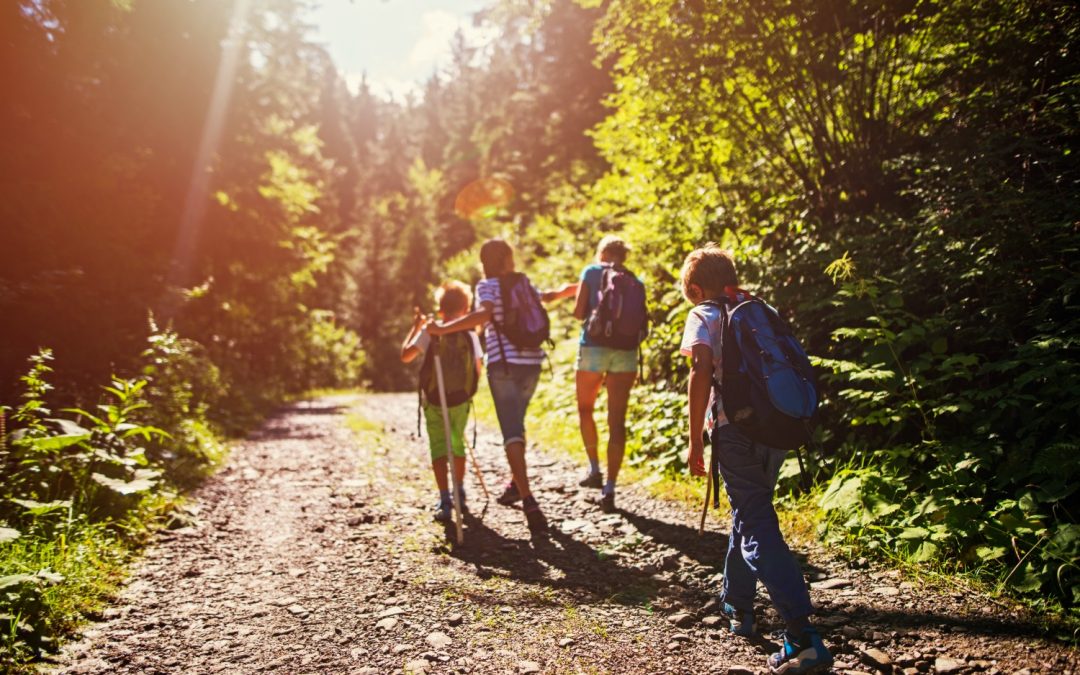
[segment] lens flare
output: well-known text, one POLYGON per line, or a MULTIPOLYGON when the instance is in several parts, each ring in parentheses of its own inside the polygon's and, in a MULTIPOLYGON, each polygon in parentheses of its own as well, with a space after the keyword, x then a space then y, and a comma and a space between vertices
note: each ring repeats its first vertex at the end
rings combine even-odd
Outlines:
POLYGON ((470 220, 476 220, 493 217, 498 211, 506 206, 512 201, 514 194, 513 188, 509 182, 503 179, 495 177, 482 177, 471 182, 464 186, 455 199, 454 208, 458 216, 470 220))

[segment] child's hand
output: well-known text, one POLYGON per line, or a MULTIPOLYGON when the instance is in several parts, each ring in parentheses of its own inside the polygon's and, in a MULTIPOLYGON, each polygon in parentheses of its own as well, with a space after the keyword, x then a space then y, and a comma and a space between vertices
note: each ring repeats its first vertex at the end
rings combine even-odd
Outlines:
POLYGON ((428 322, 428 316, 424 315, 419 307, 414 307, 414 311, 413 324, 414 328, 419 329, 424 327, 428 322))
POLYGON ((705 476, 706 472, 704 464, 704 447, 702 438, 700 436, 696 438, 691 437, 687 462, 691 475, 696 476, 705 476))

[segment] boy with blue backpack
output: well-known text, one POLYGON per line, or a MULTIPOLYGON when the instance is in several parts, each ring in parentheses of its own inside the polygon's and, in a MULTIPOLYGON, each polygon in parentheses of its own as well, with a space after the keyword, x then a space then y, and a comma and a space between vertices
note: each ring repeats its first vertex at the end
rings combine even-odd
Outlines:
POLYGON ((786 453, 809 437, 809 419, 816 408, 816 392, 806 355, 773 308, 739 288, 732 255, 711 243, 688 254, 681 271, 682 293, 694 306, 689 312, 680 351, 691 358, 689 385, 689 468, 692 475, 705 476, 704 449, 706 429, 713 449, 707 480, 721 476, 731 505, 732 521, 719 604, 733 633, 747 638, 756 634, 754 603, 757 581, 761 581, 786 625, 782 650, 767 659, 773 673, 807 673, 827 668, 834 660, 808 619, 813 609, 800 566, 784 540, 771 500, 786 453))
POLYGON ((537 385, 545 355, 542 345, 549 340, 550 324, 542 303, 568 297, 576 292, 578 284, 568 284, 557 290, 539 292, 524 273, 516 272, 512 247, 503 239, 490 239, 479 249, 484 278, 476 287, 477 306, 475 310, 458 318, 430 325, 427 329, 432 336, 447 335, 483 326, 488 380, 512 477, 504 492, 496 501, 506 506, 520 501, 531 533, 547 531, 547 521, 530 489, 525 456, 525 419, 528 406, 537 385))
MULTIPOLYGON (((428 329, 428 320, 417 307, 414 313, 413 325, 402 346, 400 359, 407 364, 423 354, 424 359, 420 370, 418 391, 429 441, 433 473, 439 490, 439 499, 434 512, 434 520, 441 522, 450 522, 454 503, 449 485, 446 428, 441 408, 442 404, 434 361, 437 354, 441 366, 444 392, 447 409, 454 466, 453 471, 459 480, 465 476, 465 429, 473 397, 477 389, 481 364, 481 350, 475 332, 462 332, 434 338, 428 329)), ((440 318, 447 321, 462 317, 472 305, 472 294, 468 286, 456 281, 448 281, 435 292, 440 318)), ((465 512, 465 494, 463 486, 456 497, 459 508, 465 512)))

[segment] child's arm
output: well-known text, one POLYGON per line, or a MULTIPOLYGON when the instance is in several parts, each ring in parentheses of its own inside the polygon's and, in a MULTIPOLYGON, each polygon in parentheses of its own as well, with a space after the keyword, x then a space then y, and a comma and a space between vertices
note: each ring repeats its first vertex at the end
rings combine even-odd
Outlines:
POLYGON ((408 334, 402 344, 400 356, 403 363, 409 363, 419 356, 422 352, 416 344, 421 332, 423 329, 427 320, 423 315, 418 307, 414 309, 414 316, 413 323, 408 334))
POLYGON ((691 474, 697 476, 705 476, 703 429, 713 380, 713 351, 708 345, 697 344, 692 347, 690 373, 688 387, 689 421, 689 448, 688 463, 691 474))
POLYGON ((586 318, 589 300, 588 296, 589 292, 588 286, 583 282, 577 285, 575 307, 573 313, 575 318, 582 321, 586 318))
POLYGON ((445 323, 431 323, 427 328, 430 335, 434 337, 456 332, 473 329, 483 325, 491 320, 494 303, 483 302, 480 308, 472 312, 445 323))
POLYGON ((540 292, 541 300, 546 303, 552 302, 564 298, 569 297, 577 292, 579 284, 576 282, 566 284, 558 289, 540 292))

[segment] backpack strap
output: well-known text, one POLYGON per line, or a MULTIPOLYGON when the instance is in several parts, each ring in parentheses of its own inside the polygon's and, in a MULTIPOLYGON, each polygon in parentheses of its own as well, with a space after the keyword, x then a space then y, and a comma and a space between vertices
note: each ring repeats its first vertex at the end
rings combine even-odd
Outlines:
MULTIPOLYGON (((509 366, 505 351, 503 340, 506 339, 498 321, 495 318, 493 308, 492 313, 492 325, 495 331, 497 341, 504 370, 504 372, 509 373, 509 366)), ((500 303, 502 307, 503 319, 505 321, 507 314, 508 306, 505 280, 510 275, 502 275, 496 278, 499 289, 500 303)))

